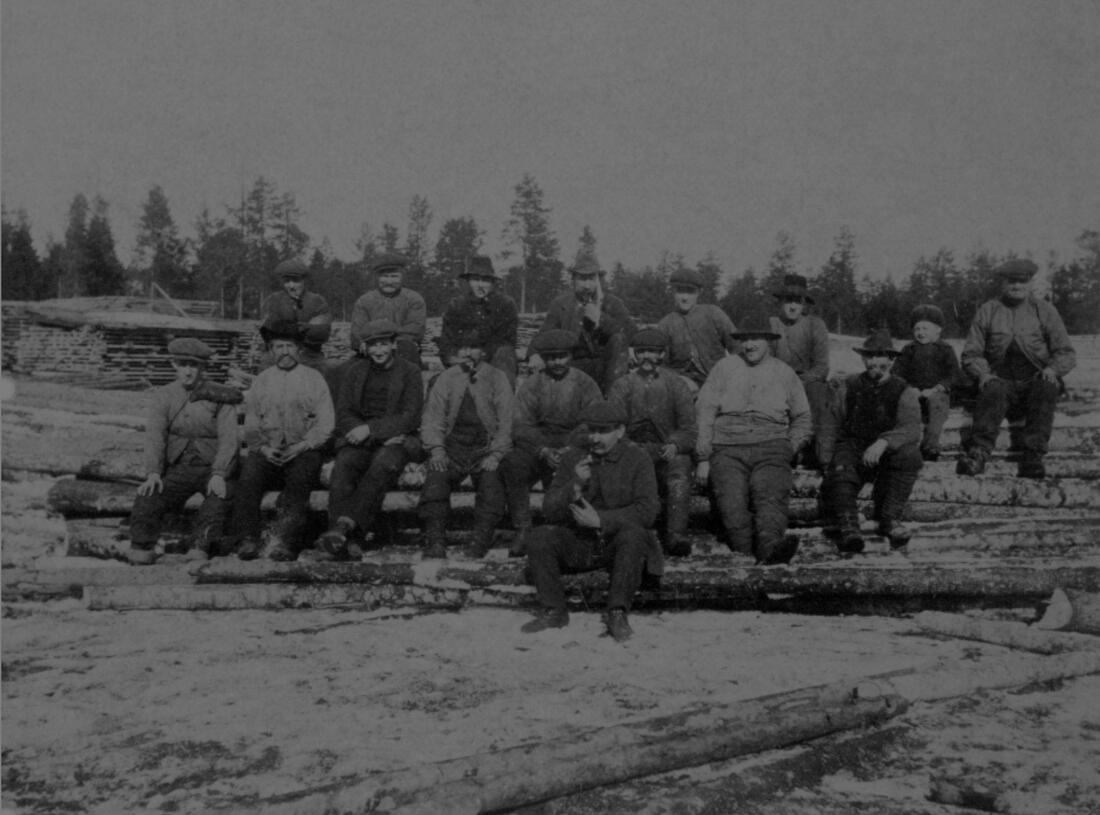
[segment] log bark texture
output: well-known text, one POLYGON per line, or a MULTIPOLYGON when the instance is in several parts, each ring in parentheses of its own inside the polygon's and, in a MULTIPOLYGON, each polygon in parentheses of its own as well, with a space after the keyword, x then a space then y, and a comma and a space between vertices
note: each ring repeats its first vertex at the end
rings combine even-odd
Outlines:
POLYGON ((915 616, 914 622, 925 632, 951 637, 979 641, 1044 654, 1054 654, 1081 649, 1100 648, 1100 638, 1095 637, 1040 630, 1018 622, 986 620, 955 614, 926 611, 915 616))
POLYGON ((1100 635, 1100 593, 1093 591, 1076 589, 1071 587, 1059 587, 1053 593, 1044 616, 1036 623, 1036 627, 1043 629, 1076 632, 1092 635, 1100 635))

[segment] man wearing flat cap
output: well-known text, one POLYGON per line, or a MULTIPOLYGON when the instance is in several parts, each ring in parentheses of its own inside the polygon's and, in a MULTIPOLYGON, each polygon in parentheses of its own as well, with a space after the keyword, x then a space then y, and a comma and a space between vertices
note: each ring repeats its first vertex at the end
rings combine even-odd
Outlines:
POLYGON ((978 475, 983 472, 994 448, 1002 421, 1006 418, 1023 418, 1022 455, 1018 467, 1019 477, 1041 479, 1045 477, 1044 455, 1047 451, 1052 430, 1056 402, 1064 387, 1063 379, 1076 365, 1075 353, 1061 317, 1053 305, 1030 294, 1030 282, 1038 267, 1030 260, 1018 259, 1005 262, 996 270, 1002 286, 1001 295, 980 306, 972 322, 962 353, 962 370, 977 383, 979 388, 970 436, 956 469, 960 475, 978 475))
POLYGON ((910 495, 923 464, 919 446, 921 438, 921 414, 917 390, 891 372, 898 354, 886 329, 871 332, 863 346, 854 350, 862 357, 865 371, 846 378, 823 428, 822 444, 827 464, 821 489, 827 516, 825 520, 826 535, 837 538, 838 549, 844 554, 857 554, 864 548, 857 505, 858 494, 864 482, 872 482, 873 516, 879 533, 887 538, 892 549, 906 546, 912 534, 902 522, 910 495))
POLYGON ((638 365, 633 371, 621 377, 613 384, 608 399, 622 406, 626 416, 626 437, 648 453, 654 466, 662 505, 658 526, 666 554, 679 557, 690 555, 691 547, 687 534, 692 488, 692 457, 697 439, 694 396, 686 379, 663 365, 669 340, 664 332, 655 328, 642 328, 629 341, 638 365))
POLYGON ((754 557, 757 563, 766 565, 788 563, 795 553, 798 540, 787 537, 789 495, 793 481, 791 461, 811 436, 811 413, 801 381, 792 368, 770 354, 770 343, 779 338, 765 318, 749 318, 733 335, 740 345, 738 353, 720 360, 711 371, 697 397, 698 438, 695 448, 696 480, 711 487, 728 544, 733 552, 754 557))
POLYGON ((584 444, 571 446, 563 457, 542 503, 546 524, 533 528, 528 545, 528 569, 536 589, 539 606, 536 617, 521 628, 526 634, 567 626, 569 617, 561 574, 605 568, 611 572, 605 620, 608 634, 620 643, 633 635, 627 615, 645 572, 659 576, 663 570, 663 558, 659 543, 651 531, 660 506, 655 474, 648 454, 626 438, 626 416, 620 404, 600 400, 587 406, 580 417, 587 436, 584 444))
MULTIPOLYGON (((301 346, 300 359, 301 363, 325 373, 327 366, 322 347, 331 335, 332 316, 328 304, 321 295, 307 290, 306 281, 309 275, 309 269, 305 263, 296 257, 281 262, 275 267, 274 276, 279 279, 282 289, 268 296, 263 303, 261 317, 262 323, 294 323, 298 326, 301 346)), ((265 358, 264 367, 271 364, 271 360, 265 358)))
POLYGON ((514 388, 517 374, 516 347, 518 327, 518 311, 514 300, 498 290, 499 277, 488 256, 473 256, 466 259, 459 270, 458 277, 465 283, 466 291, 449 301, 443 316, 441 334, 437 342, 441 359, 445 366, 452 366, 458 361, 461 339, 472 330, 480 333, 487 363, 506 373, 510 385, 514 388))
POLYGON ((829 341, 826 324, 820 317, 808 313, 808 309, 815 301, 809 293, 806 277, 796 274, 786 274, 781 288, 773 294, 779 305, 779 314, 771 318, 771 327, 779 337, 774 344, 774 355, 794 369, 802 383, 810 406, 813 423, 815 444, 806 446, 805 455, 808 464, 823 467, 816 441, 820 434, 822 422, 829 412, 832 393, 828 385, 829 367, 829 341))
POLYGON ((602 399, 599 387, 589 376, 571 365, 572 352, 577 335, 561 329, 552 329, 535 336, 530 347, 545 363, 543 369, 527 377, 518 389, 513 427, 513 448, 500 463, 512 522, 516 532, 509 554, 514 557, 524 556, 531 527, 530 488, 537 480, 548 485, 579 424, 582 410, 589 404, 602 399))
POLYGON ((424 336, 426 321, 426 307, 424 298, 417 292, 403 286, 404 273, 409 264, 408 259, 398 254, 386 254, 374 260, 369 271, 374 275, 376 288, 361 295, 354 304, 351 321, 351 342, 354 349, 358 348, 363 337, 363 329, 369 323, 380 320, 388 320, 398 326, 396 354, 420 367, 420 343, 424 336))
POLYGON ((669 337, 669 347, 666 365, 691 381, 695 392, 702 385, 714 364, 737 348, 732 336, 735 326, 725 311, 715 304, 702 304, 698 302, 703 285, 702 275, 696 270, 682 268, 673 272, 669 280, 673 295, 675 308, 657 323, 656 327, 669 337))
POLYGON ((627 344, 635 329, 634 322, 622 300, 604 290, 604 273, 594 255, 586 254, 581 256, 570 270, 572 291, 559 296, 551 302, 540 330, 561 329, 572 332, 578 337, 573 349, 573 365, 589 375, 600 387, 602 393, 607 394, 616 378, 626 371, 627 355, 627 344))
POLYGON ((387 491, 396 485, 402 471, 419 445, 416 435, 423 407, 423 384, 419 366, 397 355, 400 326, 388 320, 369 321, 359 327, 359 356, 346 369, 337 393, 335 435, 336 455, 329 494, 329 528, 308 552, 310 558, 316 560, 344 560, 361 552, 363 537, 372 528, 387 491))
POLYGON ((261 542, 261 501, 264 491, 274 485, 281 484, 276 520, 269 532, 266 556, 273 560, 293 560, 297 557, 306 523, 310 492, 319 481, 323 447, 334 430, 334 407, 328 386, 321 372, 300 363, 300 327, 298 323, 269 321, 261 327, 261 334, 275 363, 259 373, 246 394, 244 436, 248 451, 244 460, 234 510, 236 533, 239 537, 238 557, 243 560, 257 558, 265 548, 261 542))
POLYGON ((494 532, 505 512, 505 495, 499 465, 511 449, 515 399, 511 384, 505 372, 487 362, 486 339, 475 329, 456 339, 456 362, 440 374, 429 389, 421 422, 421 439, 428 458, 425 481, 421 491, 418 511, 424 527, 424 558, 446 558, 446 532, 452 488, 469 475, 475 489, 474 521, 471 553, 480 558, 491 548, 494 532))
POLYGON ((238 443, 237 415, 233 403, 241 401, 240 392, 225 386, 206 387, 205 370, 214 350, 197 338, 175 338, 167 347, 177 380, 154 391, 146 421, 144 467, 146 478, 138 488, 131 516, 131 546, 128 558, 134 565, 148 565, 156 560, 155 548, 165 514, 179 509, 193 493, 200 492, 205 496, 191 536, 188 557, 199 560, 209 557, 222 536, 226 512, 227 482, 237 465, 238 443))

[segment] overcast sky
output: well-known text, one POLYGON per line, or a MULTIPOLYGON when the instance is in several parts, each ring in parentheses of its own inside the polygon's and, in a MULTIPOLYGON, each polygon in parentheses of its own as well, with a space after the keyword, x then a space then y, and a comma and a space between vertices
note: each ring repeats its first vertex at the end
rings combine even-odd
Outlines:
POLYGON ((327 236, 339 257, 352 260, 360 223, 404 225, 411 196, 426 195, 434 210, 431 241, 446 218, 473 215, 496 254, 516 183, 529 171, 542 187, 565 258, 572 258, 583 224, 592 226, 603 263, 655 264, 662 249, 683 253, 691 264, 711 250, 728 271, 765 266, 779 229, 794 235, 800 265, 818 267, 842 225, 854 231, 861 272, 903 280, 916 258, 945 246, 961 255, 975 249, 1067 258, 1080 231, 1100 225, 1100 3, 997 0, 876 2, 765 1, 627 2, 410 1, 390 2, 136 2, 132 0, 4 0, 2 10, 2 193, 5 207, 27 209, 37 241, 63 234, 67 206, 77 191, 106 198, 122 261, 130 261, 136 223, 150 186, 160 184, 185 235, 204 205, 220 215, 260 173, 295 195, 314 243, 327 236))

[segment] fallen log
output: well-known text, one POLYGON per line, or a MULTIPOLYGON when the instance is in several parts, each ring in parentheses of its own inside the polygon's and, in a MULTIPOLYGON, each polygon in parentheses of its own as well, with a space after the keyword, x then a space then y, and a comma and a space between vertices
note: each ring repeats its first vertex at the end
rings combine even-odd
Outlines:
POLYGON ((1074 650, 1100 647, 1100 639, 1086 635, 1062 634, 1056 632, 1037 630, 1022 623, 1006 621, 985 620, 958 614, 925 611, 915 616, 914 621, 922 631, 949 637, 979 641, 1042 654, 1055 654, 1074 650))
POLYGON ((932 778, 928 798, 932 802, 985 812, 1006 813, 1010 811, 1010 805, 1004 796, 984 789, 978 789, 963 780, 955 778, 932 778))
POLYGON ((1058 587, 1053 593, 1042 618, 1034 624, 1038 629, 1077 632, 1090 635, 1100 635, 1100 594, 1093 591, 1080 590, 1069 587, 1058 587))
POLYGON ((235 802, 233 811, 274 813, 335 812, 473 813, 508 809, 606 784, 794 744, 832 733, 873 726, 905 711, 904 701, 884 696, 870 701, 856 698, 823 699, 823 688, 811 688, 723 705, 701 705, 678 714, 573 733, 561 738, 367 777, 344 788, 308 789, 241 806, 235 802))

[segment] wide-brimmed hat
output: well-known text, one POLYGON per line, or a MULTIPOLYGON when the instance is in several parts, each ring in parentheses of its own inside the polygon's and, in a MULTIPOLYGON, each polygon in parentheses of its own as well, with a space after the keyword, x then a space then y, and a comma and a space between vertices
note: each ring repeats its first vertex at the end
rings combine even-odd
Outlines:
POLYGON ((625 424, 627 420, 627 415, 621 403, 603 400, 598 400, 590 403, 582 409, 579 418, 580 423, 586 426, 589 431, 596 432, 607 432, 625 424))
POLYGON ((259 332, 263 341, 269 344, 276 340, 288 340, 301 343, 302 337, 302 331, 297 322, 290 320, 269 320, 260 327, 259 332))
POLYGON ((390 320, 384 319, 368 321, 362 328, 358 330, 356 336, 357 344, 377 339, 394 339, 399 332, 399 328, 395 323, 390 320))
POLYGON ((1037 273, 1038 269, 1037 265, 1033 261, 1026 259, 1012 259, 1001 264, 996 270, 996 275, 1005 280, 1017 282, 1025 282, 1030 280, 1037 273))
POLYGON ((404 271, 409 264, 409 260, 405 256, 395 253, 388 253, 382 255, 374 260, 370 267, 370 272, 374 274, 380 274, 393 271, 404 271))
POLYGON ((769 340, 777 340, 781 336, 776 331, 767 317, 755 315, 751 315, 742 322, 741 327, 736 327, 729 333, 736 339, 763 338, 769 340))
POLYGON ((659 329, 650 327, 641 329, 634 334, 630 341, 629 345, 636 350, 643 350, 648 349, 666 351, 670 340, 668 336, 664 331, 659 329))
POLYGON ((797 297, 812 305, 816 301, 808 294, 808 284, 807 280, 804 276, 796 274, 786 274, 784 278, 782 287, 772 295, 778 299, 792 298, 797 297))
POLYGON ((550 329, 540 333, 533 338, 530 344, 531 351, 540 355, 571 353, 578 340, 578 334, 565 329, 550 329))
POLYGON ((283 261, 276 266, 274 270, 274 275, 282 280, 291 279, 302 279, 310 275, 309 267, 300 258, 292 258, 283 261))
POLYGON ((888 329, 877 329, 871 333, 865 341, 862 347, 855 348, 854 351, 862 356, 883 356, 896 357, 901 353, 895 349, 888 329))
POLYGON ((498 279, 498 275, 493 265, 491 258, 487 256, 477 255, 468 258, 458 275, 461 278, 477 277, 482 278, 498 279))
POLYGON ((194 337, 172 338, 167 345, 167 350, 174 360, 206 363, 214 354, 214 350, 204 342, 194 337))

